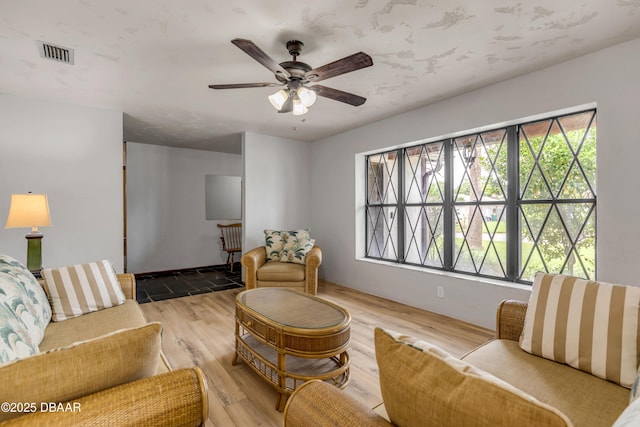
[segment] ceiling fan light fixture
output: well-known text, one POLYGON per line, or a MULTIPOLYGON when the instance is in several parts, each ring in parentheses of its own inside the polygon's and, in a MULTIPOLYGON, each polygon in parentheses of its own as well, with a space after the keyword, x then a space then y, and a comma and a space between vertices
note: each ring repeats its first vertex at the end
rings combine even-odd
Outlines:
POLYGON ((305 107, 309 107, 314 104, 317 98, 315 91, 309 89, 303 86, 302 86, 297 90, 297 94, 300 100, 305 107))
POLYGON ((293 107, 292 114, 298 116, 298 115, 302 115, 308 112, 308 109, 298 97, 296 97, 293 101, 293 107))
POLYGON ((284 89, 282 89, 277 92, 267 97, 276 110, 280 110, 286 101, 288 99, 289 95, 284 89))

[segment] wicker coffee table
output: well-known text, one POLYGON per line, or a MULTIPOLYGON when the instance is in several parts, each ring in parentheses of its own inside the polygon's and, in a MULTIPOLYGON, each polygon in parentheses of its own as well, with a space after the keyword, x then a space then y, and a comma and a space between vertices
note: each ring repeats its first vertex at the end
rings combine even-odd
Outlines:
POLYGON ((258 288, 240 292, 236 298, 236 315, 235 338, 236 351, 232 364, 236 364, 239 358, 243 360, 279 392, 275 409, 282 411, 289 395, 300 385, 306 381, 313 379, 324 380, 342 389, 349 381, 349 368, 350 360, 347 351, 350 341, 350 314, 343 308, 317 297, 287 288, 258 288))

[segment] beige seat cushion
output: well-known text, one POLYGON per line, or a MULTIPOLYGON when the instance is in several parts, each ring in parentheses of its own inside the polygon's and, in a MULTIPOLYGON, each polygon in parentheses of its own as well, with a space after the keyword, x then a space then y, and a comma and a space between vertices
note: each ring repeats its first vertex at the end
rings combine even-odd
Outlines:
POLYGON ((474 427, 550 426, 566 427, 572 425, 567 417, 552 406, 539 402, 530 395, 471 365, 450 355, 432 344, 376 327, 375 332, 375 348, 379 371, 381 392, 389 418, 396 425, 403 427, 457 426, 474 427))
POLYGON ((552 405, 569 417, 576 427, 583 426, 611 426, 616 419, 629 403, 629 390, 620 386, 571 367, 530 354, 519 348, 518 342, 509 340, 494 340, 464 356, 463 360, 495 376, 532 395, 542 402, 552 405))
POLYGON ((46 329, 44 337, 39 347, 40 351, 44 352, 49 350, 67 346, 75 342, 96 338, 120 329, 127 329, 145 325, 147 322, 142 311, 137 303, 132 300, 126 300, 124 304, 59 322, 50 322, 46 329))
POLYGON ((260 281, 285 282, 296 282, 305 280, 305 266, 300 264, 290 263, 285 263, 274 261, 270 261, 261 266, 257 271, 257 280, 260 281))

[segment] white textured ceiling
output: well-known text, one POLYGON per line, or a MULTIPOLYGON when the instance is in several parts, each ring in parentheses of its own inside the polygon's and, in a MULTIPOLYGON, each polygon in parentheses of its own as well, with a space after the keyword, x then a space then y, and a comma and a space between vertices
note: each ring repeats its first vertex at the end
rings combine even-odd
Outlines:
POLYGON ((124 139, 128 141, 239 153, 239 133, 246 131, 312 141, 496 82, 635 38, 640 37, 640 0, 485 0, 445 1, 393 0, 389 1, 171 0, 0 0, 0 92, 120 110, 124 112, 124 139), (276 81, 272 73, 229 42, 235 37, 250 39, 278 62, 290 60, 284 44, 291 39, 303 40, 305 48, 299 60, 316 67, 359 51, 367 52, 374 60, 374 66, 321 82, 325 85, 367 97, 365 105, 355 107, 321 97, 304 117, 277 113, 266 98, 275 88, 261 88, 214 91, 206 85, 216 84, 276 81), (75 66, 62 64, 39 58, 37 39, 75 50, 75 66))

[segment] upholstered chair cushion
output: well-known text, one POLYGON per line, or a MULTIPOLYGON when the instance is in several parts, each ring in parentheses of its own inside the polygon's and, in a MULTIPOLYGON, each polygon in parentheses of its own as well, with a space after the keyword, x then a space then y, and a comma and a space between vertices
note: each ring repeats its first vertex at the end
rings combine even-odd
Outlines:
POLYGON ((434 345, 406 336, 376 328, 375 333, 375 347, 382 395, 385 407, 391 421, 399 427, 460 426, 472 427, 493 426, 573 426, 568 418, 556 409, 539 401, 505 382, 450 355, 434 345))
POLYGON ((305 266, 300 264, 272 261, 266 263, 257 270, 257 280, 261 281, 284 282, 300 282, 305 280, 305 266))

